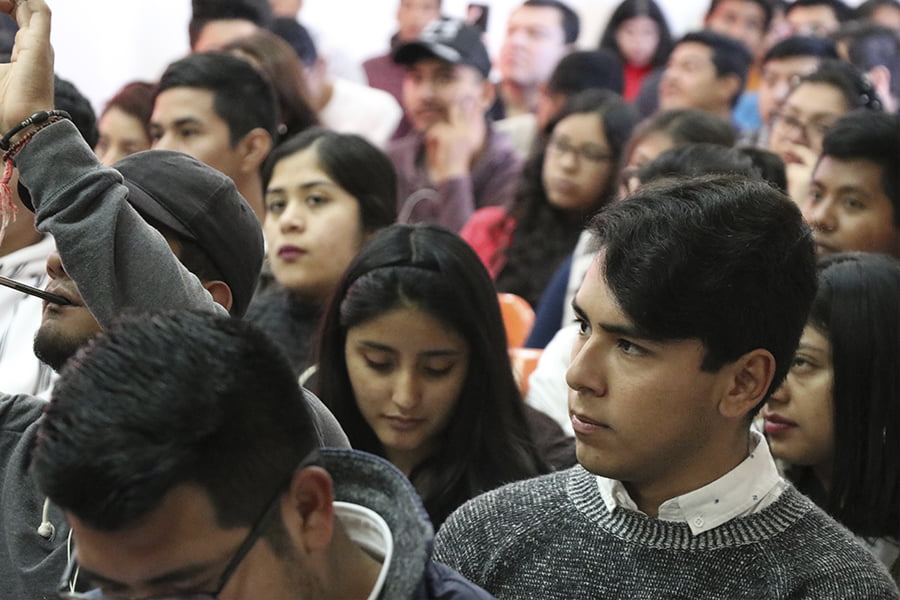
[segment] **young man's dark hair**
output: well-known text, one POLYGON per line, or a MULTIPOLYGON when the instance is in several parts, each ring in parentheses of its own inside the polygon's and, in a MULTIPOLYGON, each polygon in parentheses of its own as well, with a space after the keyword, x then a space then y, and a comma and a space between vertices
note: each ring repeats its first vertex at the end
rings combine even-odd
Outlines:
POLYGON ((883 7, 889 7, 900 11, 900 1, 896 0, 866 0, 855 8, 853 19, 867 20, 871 19, 879 11, 877 10, 883 7))
POLYGON ((694 177, 705 174, 723 174, 740 175, 750 178, 759 178, 761 174, 750 158, 734 148, 725 148, 717 144, 707 143, 698 143, 675 147, 665 151, 637 171, 637 179, 644 185, 661 179, 674 177, 683 178, 694 177))
POLYGON ((874 87, 861 71, 853 65, 844 61, 835 59, 823 59, 816 71, 801 78, 800 83, 819 83, 832 86, 841 93, 850 109, 864 108, 876 111, 883 111, 883 105, 874 87))
POLYGON ((217 115, 228 124, 231 144, 235 144, 254 128, 264 128, 274 141, 277 137, 277 128, 280 121, 275 94, 271 85, 262 74, 247 61, 232 55, 220 52, 206 52, 191 55, 170 64, 161 76, 156 93, 157 97, 166 90, 179 87, 188 87, 208 90, 213 93, 213 107, 217 115))
POLYGON ((835 59, 839 58, 834 42, 826 38, 807 36, 790 36, 774 44, 763 57, 762 64, 774 60, 802 56, 810 56, 835 59))
POLYGON ((830 157, 844 161, 864 160, 880 166, 881 175, 880 186, 893 205, 895 227, 900 228, 900 116, 868 110, 856 110, 843 116, 830 127, 824 138, 820 160, 825 157, 830 157))
POLYGON ((566 44, 574 44, 578 39, 580 32, 580 20, 578 15, 573 9, 563 2, 559 0, 527 0, 521 5, 523 6, 556 8, 560 13, 562 20, 562 25, 564 33, 564 40, 566 44))
POLYGON ((40 488, 68 517, 75 547, 58 589, 66 593, 88 589, 83 597, 217 598, 226 590, 251 590, 253 599, 284 598, 285 589, 298 598, 381 597, 395 599, 429 598, 486 600, 489 596, 448 568, 430 561, 432 529, 413 487, 396 467, 376 456, 341 448, 320 448, 314 417, 285 357, 264 333, 242 321, 189 310, 123 319, 82 350, 62 374, 38 428, 31 468, 40 488))
POLYGON ((851 21, 840 28, 834 35, 835 41, 846 47, 846 59, 863 72, 869 74, 869 79, 875 79, 869 72, 873 69, 881 67, 885 69, 889 77, 889 85, 885 85, 882 91, 887 91, 896 99, 900 99, 900 33, 888 27, 872 23, 860 21, 851 21))
POLYGON ((713 372, 753 348, 767 348, 777 364, 769 393, 776 389, 788 371, 815 289, 815 263, 810 231, 798 221, 799 212, 795 204, 765 183, 735 176, 715 176, 642 187, 626 201, 596 217, 591 226, 605 255, 605 278, 619 305, 643 336, 657 340, 700 339, 706 350, 702 368, 713 372), (753 298, 753 310, 746 309, 746 298, 753 298), (745 239, 745 244, 735 244, 736 239, 745 239))
POLYGON ((744 89, 750 67, 753 61, 752 55, 745 45, 734 39, 710 30, 701 30, 689 33, 676 42, 676 47, 680 44, 688 42, 698 43, 709 47, 712 52, 712 61, 715 67, 717 77, 728 75, 736 75, 739 79, 739 86, 731 101, 733 107, 735 105, 744 89))
MULTIPOLYGON (((759 6, 762 11, 764 16, 763 25, 763 30, 767 31, 771 23, 774 12, 774 8, 772 0, 741 0, 745 2, 751 2, 759 6)), ((706 14, 707 18, 714 12, 717 7, 723 0, 712 0, 706 14)))
POLYGON ((815 7, 820 6, 825 6, 831 9, 837 21, 842 22, 849 20, 853 17, 853 12, 851 8, 841 0, 794 0, 787 3, 785 10, 786 15, 797 8, 815 7))
POLYGON ((69 113, 73 122, 91 149, 95 147, 99 138, 96 115, 89 101, 72 82, 55 75, 54 80, 54 106, 69 113))
POLYGON ((573 301, 578 329, 566 378, 579 466, 506 486, 473 499, 451 514, 436 538, 436 557, 500 598, 567 600, 571 598, 768 598, 897 598, 896 586, 875 556, 780 476, 763 436, 748 427, 749 418, 783 379, 791 364, 817 287, 813 239, 794 202, 764 182, 730 174, 660 181, 606 206, 590 224, 598 246, 595 258, 573 301))
POLYGON ((96 339, 74 359, 55 389, 41 430, 39 448, 33 466, 38 483, 54 502, 94 529, 109 531, 120 529, 152 512, 174 486, 196 484, 209 494, 221 527, 249 526, 303 457, 317 445, 317 436, 300 389, 291 370, 267 336, 239 320, 186 312, 128 320, 96 339), (110 385, 110 373, 129 372, 129 380, 110 385), (91 494, 86 494, 79 482, 90 481, 91 494), (74 437, 69 433, 73 423, 78 432, 74 437), (144 369, 133 368, 135 362, 147 365, 144 369))
POLYGON ((286 18, 276 18, 269 27, 269 30, 283 39, 292 47, 302 63, 308 67, 312 67, 316 62, 318 58, 318 52, 314 41, 306 28, 294 19, 286 18))
POLYGON ((192 16, 188 26, 190 47, 194 48, 204 26, 211 21, 222 20, 243 20, 252 23, 261 28, 267 28, 272 20, 272 12, 268 0, 230 0, 226 1, 216 0, 192 0, 192 16))
POLYGON ((606 49, 598 50, 575 51, 562 58, 555 68, 546 85, 546 92, 551 93, 557 93, 569 97, 588 89, 608 89, 621 95, 624 85, 623 73, 621 61, 615 53, 606 49))

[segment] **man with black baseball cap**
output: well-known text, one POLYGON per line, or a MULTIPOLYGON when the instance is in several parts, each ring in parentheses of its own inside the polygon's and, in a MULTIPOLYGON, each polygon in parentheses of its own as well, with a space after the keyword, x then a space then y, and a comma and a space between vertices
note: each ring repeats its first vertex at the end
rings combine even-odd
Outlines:
POLYGON ((477 207, 503 204, 513 193, 522 164, 508 139, 492 129, 485 117, 495 98, 495 87, 489 80, 491 62, 478 30, 458 20, 442 19, 429 24, 418 39, 398 46, 393 53, 394 61, 407 67, 403 88, 403 107, 415 130, 412 134, 393 143, 387 150, 398 172, 399 222, 436 222, 458 232, 477 207))
MULTIPOLYGON (((0 66, 0 169, 11 171, 12 160, 18 168, 21 199, 34 208, 37 228, 54 236, 59 251, 47 263, 52 280, 47 288, 67 301, 45 304, 44 321, 38 336, 48 359, 60 366, 80 347, 123 315, 179 309, 242 315, 254 291, 263 256, 263 241, 258 221, 229 178, 182 153, 153 150, 128 157, 117 164, 118 170, 102 166, 65 114, 53 108, 52 51, 49 41, 50 12, 44 0, 0 0, 0 12, 15 16, 20 26, 14 62, 0 66)), ((0 598, 50 598, 66 562, 68 529, 62 513, 36 491, 27 466, 45 402, 30 396, 0 395, 0 598)), ((312 395, 304 394, 315 416, 317 432, 323 445, 349 445, 332 415, 312 395)), ((0 178, 0 213, 9 209, 9 178, 0 178)), ((160 363, 158 377, 166 377, 166 364, 160 363)))

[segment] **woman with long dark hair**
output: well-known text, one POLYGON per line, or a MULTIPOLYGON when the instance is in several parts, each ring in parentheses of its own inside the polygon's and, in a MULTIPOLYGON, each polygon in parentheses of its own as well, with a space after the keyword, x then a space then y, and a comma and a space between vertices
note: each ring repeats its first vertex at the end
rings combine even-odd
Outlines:
POLYGON ((900 400, 900 263, 885 255, 857 253, 833 255, 820 261, 819 288, 788 377, 764 408, 765 430, 774 456, 787 463, 786 475, 794 484, 852 532, 880 558, 891 571, 895 581, 900 581, 900 400))
POLYGON ((471 248, 455 234, 435 225, 394 225, 377 234, 359 253, 345 273, 329 303, 320 334, 316 392, 342 425, 353 447, 386 457, 405 473, 420 492, 435 528, 466 499, 509 482, 548 472, 548 463, 564 467, 575 463, 573 444, 549 418, 525 406, 513 377, 499 305, 488 274, 471 248))
POLYGON ((654 0, 625 0, 613 11, 599 43, 599 47, 614 51, 620 58, 623 64, 624 86, 623 97, 631 102, 637 97, 645 77, 655 70, 664 66, 672 49, 673 43, 671 35, 666 19, 659 6, 654 0))
POLYGON ((612 198, 615 192, 615 173, 622 151, 639 116, 616 94, 606 90, 589 90, 575 95, 548 124, 543 142, 527 161, 512 206, 479 208, 460 233, 475 249, 495 279, 497 290, 517 294, 535 305, 558 264, 572 252, 587 219, 612 198))

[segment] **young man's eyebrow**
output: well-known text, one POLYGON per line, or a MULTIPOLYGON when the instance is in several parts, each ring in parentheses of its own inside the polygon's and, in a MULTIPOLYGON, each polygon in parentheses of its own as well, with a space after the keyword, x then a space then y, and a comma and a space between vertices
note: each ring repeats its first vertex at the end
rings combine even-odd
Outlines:
MULTIPOLYGON (((597 325, 607 333, 649 341, 657 341, 633 325, 616 323, 597 323, 597 325)), ((574 297, 571 305, 573 310, 578 317, 586 322, 590 321, 583 309, 578 304, 574 297)))
MULTIPOLYGON (((222 560, 216 559, 217 560, 202 564, 189 565, 154 577, 144 583, 150 586, 156 586, 191 579, 201 574, 207 573, 213 565, 217 565, 222 560)), ((97 584, 106 585, 111 587, 124 588, 129 587, 125 583, 109 578, 94 572, 87 568, 79 565, 79 576, 85 578, 93 584, 97 584)))

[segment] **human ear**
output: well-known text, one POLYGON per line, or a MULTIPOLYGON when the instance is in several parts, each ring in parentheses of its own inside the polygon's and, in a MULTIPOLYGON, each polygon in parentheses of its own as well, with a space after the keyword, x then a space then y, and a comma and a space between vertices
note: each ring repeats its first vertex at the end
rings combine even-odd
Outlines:
POLYGON ((729 74, 718 77, 720 85, 718 87, 721 92, 722 100, 731 104, 732 99, 737 95, 740 88, 740 79, 738 75, 734 74, 729 74))
POLYGON ((265 129, 257 127, 248 132, 238 143, 241 157, 241 171, 244 173, 251 173, 258 172, 261 164, 269 154, 273 144, 271 136, 265 129))
POLYGON ((734 362, 724 367, 728 374, 727 387, 719 402, 719 413, 724 417, 731 419, 739 419, 745 416, 764 399, 774 376, 775 360, 773 356, 768 350, 756 349, 743 355, 734 362))
POLYGON ((294 547, 306 553, 320 552, 330 545, 334 530, 333 484, 330 476, 322 467, 310 466, 295 472, 288 489, 282 499, 282 516, 287 532, 293 543, 294 547))
POLYGON ((222 306, 229 312, 233 303, 233 297, 230 288, 225 282, 218 280, 213 280, 211 281, 202 281, 201 283, 205 289, 209 292, 216 303, 222 306))
POLYGON ((490 81, 489 78, 485 77, 481 84, 481 106, 484 112, 486 113, 488 109, 492 106, 496 98, 496 87, 493 82, 490 81))

